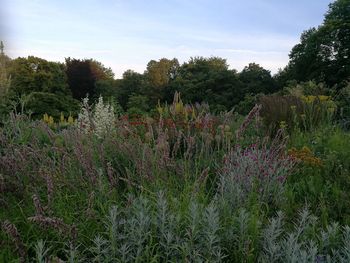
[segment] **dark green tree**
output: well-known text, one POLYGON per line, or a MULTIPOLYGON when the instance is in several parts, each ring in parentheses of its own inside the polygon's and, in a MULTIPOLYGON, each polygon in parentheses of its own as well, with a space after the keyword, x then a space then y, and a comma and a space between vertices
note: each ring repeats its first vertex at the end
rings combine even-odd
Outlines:
POLYGON ((11 62, 10 58, 5 54, 4 49, 4 45, 2 41, 0 41, 0 99, 6 95, 10 86, 10 76, 8 71, 9 71, 10 62, 11 62))
POLYGON ((171 81, 175 79, 177 75, 179 67, 180 66, 178 60, 175 58, 171 60, 163 58, 158 61, 152 60, 147 64, 147 68, 144 74, 145 76, 146 86, 144 92, 147 96, 152 104, 156 104, 158 100, 164 100, 166 91, 171 81))
POLYGON ((123 73, 123 78, 119 80, 116 81, 116 90, 117 98, 119 103, 123 108, 125 111, 127 108, 127 104, 129 100, 129 97, 133 94, 143 94, 144 84, 145 83, 144 79, 144 75, 131 70, 128 70, 123 73))
POLYGON ((112 98, 112 97, 116 99, 118 96, 118 80, 110 79, 104 79, 100 80, 97 80, 95 84, 95 99, 101 95, 104 98, 112 98))
POLYGON ((251 63, 245 67, 239 75, 239 79, 243 84, 243 90, 244 94, 255 94, 262 93, 267 94, 271 93, 276 92, 277 88, 276 81, 272 77, 270 72, 259 65, 255 63, 251 63))
POLYGON ((175 91, 180 91, 184 101, 192 103, 199 102, 208 102, 213 110, 217 110, 230 109, 240 101, 245 96, 241 93, 242 89, 242 85, 235 70, 229 70, 226 60, 221 58, 215 57, 206 58, 200 57, 194 57, 196 58, 191 58, 189 62, 183 64, 179 69, 175 80, 172 82, 170 90, 167 92, 174 94, 175 91))
POLYGON ((9 66, 10 68, 11 59, 5 54, 4 49, 4 45, 2 41, 0 41, 0 118, 4 115, 8 113, 10 109, 9 98, 8 94, 11 83, 11 77, 9 73, 9 66))
POLYGON ((350 77, 350 0, 337 0, 329 5, 329 9, 322 24, 317 28, 312 28, 304 32, 301 36, 300 43, 294 46, 290 54, 290 62, 281 76, 285 79, 301 81, 315 80, 317 82, 324 82, 330 87, 340 83, 339 88, 345 85, 346 82, 350 77))
POLYGON ((129 98, 127 105, 129 115, 130 114, 143 114, 149 111, 151 107, 150 106, 149 100, 147 96, 141 95, 132 94, 129 98))
POLYGON ((32 92, 41 92, 54 93, 60 95, 70 95, 70 92, 68 88, 64 65, 60 63, 52 62, 33 56, 29 56, 28 58, 20 58, 14 59, 11 63, 9 74, 11 75, 11 81, 10 90, 11 94, 17 97, 28 94, 32 92))
POLYGON ((27 112, 31 112, 33 118, 42 118, 45 113, 49 114, 57 119, 60 117, 61 113, 65 116, 73 115, 74 116, 77 114, 80 108, 79 101, 75 100, 70 96, 61 96, 56 94, 45 92, 32 92, 27 96, 26 100, 25 109, 27 112))
POLYGON ((94 97, 96 92, 95 89, 96 77, 94 74, 90 65, 92 61, 87 59, 82 60, 67 58, 66 61, 66 72, 68 80, 68 84, 74 99, 80 100, 88 95, 91 97, 94 97))
POLYGON ((60 63, 52 62, 36 57, 31 56, 27 58, 20 58, 14 59, 11 63, 10 71, 11 77, 11 83, 9 93, 9 97, 14 103, 18 105, 18 110, 22 111, 31 112, 33 117, 41 118, 44 113, 48 113, 57 118, 61 112, 67 114, 69 113, 76 114, 78 102, 74 100, 68 87, 64 64, 60 63))

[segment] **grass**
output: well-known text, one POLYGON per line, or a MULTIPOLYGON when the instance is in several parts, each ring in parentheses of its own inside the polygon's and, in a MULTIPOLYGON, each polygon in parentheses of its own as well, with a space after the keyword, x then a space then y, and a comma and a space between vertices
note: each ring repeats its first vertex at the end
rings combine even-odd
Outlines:
MULTIPOLYGON (((12 114, 0 131, 0 201, 1 207, 0 262, 42 262, 62 260, 69 262, 269 262, 348 262, 350 258, 349 199, 350 134, 328 120, 320 121, 309 128, 295 126, 271 133, 263 127, 259 107, 255 107, 245 118, 232 113, 213 115, 205 108, 184 105, 178 97, 172 106, 159 107, 157 116, 140 116, 136 121, 107 114, 101 123, 89 123, 90 129, 82 129, 82 119, 72 125, 32 120, 25 116, 12 114), (271 139, 265 134, 276 134, 271 139), (98 135, 93 129, 98 126, 98 135)), ((100 104, 98 116, 102 116, 104 107, 100 104)))

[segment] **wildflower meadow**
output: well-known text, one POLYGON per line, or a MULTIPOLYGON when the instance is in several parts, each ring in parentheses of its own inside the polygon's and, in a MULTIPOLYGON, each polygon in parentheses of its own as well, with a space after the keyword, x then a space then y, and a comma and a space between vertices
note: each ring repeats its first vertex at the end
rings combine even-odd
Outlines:
MULTIPOLYGON (((39 120, 31 120, 27 115, 11 113, 0 133, 1 152, 0 165, 1 213, 1 248, 0 258, 2 262, 249 262, 350 262, 350 235, 349 182, 350 134, 326 114, 312 126, 306 126, 300 121, 291 126, 281 123, 274 133, 264 124, 265 104, 257 104, 246 117, 233 112, 211 113, 208 105, 192 105, 183 103, 180 94, 176 93, 172 105, 158 104, 155 113, 134 116, 122 115, 101 97, 93 104, 87 98, 82 101, 80 112, 76 118, 62 115, 56 119, 46 114, 39 120)), ((291 120, 304 115, 311 120, 320 113, 308 109, 310 101, 299 102, 303 112, 297 113, 295 106, 290 108, 290 114, 300 114, 291 120)), ((320 107, 328 108, 328 98, 318 102, 320 107)))
POLYGON ((98 263, 133 262, 167 263, 173 262, 196 263, 226 262, 232 263, 350 263, 350 0, 266 1, 257 0, 213 1, 83 1, 3 0, 0 12, 0 263, 98 263))

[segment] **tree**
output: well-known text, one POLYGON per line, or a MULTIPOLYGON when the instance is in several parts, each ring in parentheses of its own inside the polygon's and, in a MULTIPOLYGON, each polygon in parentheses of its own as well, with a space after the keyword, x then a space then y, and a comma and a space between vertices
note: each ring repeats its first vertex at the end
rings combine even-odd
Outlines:
POLYGON ((66 72, 68 80, 68 84, 74 99, 80 100, 84 98, 88 95, 92 97, 95 95, 95 89, 96 77, 93 72, 90 65, 91 61, 86 59, 82 60, 67 58, 66 61, 66 72))
POLYGON ((20 58, 14 59, 11 63, 10 71, 11 79, 10 91, 14 96, 19 97, 26 94, 30 94, 32 92, 42 92, 53 93, 61 95, 70 95, 70 92, 68 88, 66 74, 65 75, 64 65, 60 63, 52 62, 33 56, 29 56, 28 58, 20 58))
POLYGON ((41 118, 46 113, 56 118, 60 118, 61 112, 64 116, 75 115, 80 110, 79 101, 75 100, 70 96, 64 96, 46 92, 33 92, 28 95, 25 107, 26 110, 31 112, 33 118, 41 118))
POLYGON ((170 82, 176 78, 179 67, 179 61, 175 58, 171 60, 163 58, 158 61, 152 60, 147 64, 147 68, 144 74, 146 79, 147 86, 144 92, 148 97, 153 104, 157 103, 158 100, 163 100, 165 95, 166 89, 170 82))
POLYGON ((80 100, 88 95, 93 99, 97 99, 100 95, 104 96, 108 96, 113 94, 115 86, 114 79, 114 74, 111 68, 105 67, 102 63, 92 59, 86 59, 82 60, 67 58, 66 61, 66 75, 67 73, 69 87, 71 90, 74 98, 80 100))
POLYGON ((337 0, 329 5, 329 9, 322 24, 317 28, 312 28, 304 32, 301 36, 300 43, 294 46, 290 54, 290 61, 283 76, 288 75, 287 79, 293 79, 300 81, 314 80, 318 82, 324 82, 331 87, 338 83, 342 83, 339 88, 345 85, 346 82, 350 77, 350 0, 337 0))
POLYGON ((123 77, 122 79, 117 81, 116 84, 116 91, 117 97, 119 104, 123 107, 124 111, 127 107, 127 104, 130 96, 133 94, 142 94, 142 92, 144 85, 144 75, 131 70, 128 70, 123 73, 123 77))
POLYGON ((41 118, 44 113, 48 113, 53 116, 58 117, 61 112, 67 114, 71 112, 73 115, 77 108, 78 102, 72 99, 70 91, 67 84, 67 78, 65 72, 65 66, 61 63, 52 62, 36 57, 30 56, 27 58, 19 58, 15 59, 11 62, 10 73, 12 78, 9 93, 12 100, 16 102, 20 98, 21 103, 25 101, 25 105, 21 105, 21 111, 23 107, 28 111, 32 112, 33 117, 41 118))
POLYGON ((217 110, 230 109, 244 97, 241 93, 242 85, 238 78, 237 72, 234 70, 229 70, 226 60, 218 57, 205 58, 201 57, 194 57, 196 58, 191 58, 189 62, 183 64, 179 69, 176 78, 172 83, 169 91, 173 93, 176 91, 180 91, 185 102, 193 103, 198 102, 208 102, 212 109, 217 110))
POLYGON ((8 93, 11 83, 11 77, 8 71, 9 67, 10 67, 11 59, 7 56, 5 55, 4 50, 4 45, 2 41, 0 41, 0 116, 1 116, 9 112, 9 106, 8 93))
POLYGON ((132 94, 129 98, 127 106, 128 109, 128 113, 133 114, 143 114, 150 110, 150 106, 149 101, 147 96, 141 95, 132 94))
POLYGON ((110 68, 105 67, 102 63, 93 59, 90 59, 90 67, 93 75, 96 80, 96 81, 103 80, 113 80, 114 78, 114 74, 111 68, 109 67, 110 68))
POLYGON ((117 98, 118 96, 118 81, 113 79, 104 79, 100 80, 97 80, 95 84, 95 99, 101 96, 104 98, 113 98, 111 97, 117 98))
POLYGON ((239 80, 243 83, 244 87, 243 94, 255 94, 262 93, 267 94, 275 92, 277 89, 277 85, 275 81, 272 77, 269 71, 265 69, 259 65, 254 63, 250 63, 249 65, 245 67, 239 75, 239 80))
POLYGON ((8 70, 10 63, 11 60, 10 59, 4 52, 4 45, 2 41, 0 41, 0 98, 3 98, 7 93, 9 89, 11 81, 11 78, 8 72, 8 70))

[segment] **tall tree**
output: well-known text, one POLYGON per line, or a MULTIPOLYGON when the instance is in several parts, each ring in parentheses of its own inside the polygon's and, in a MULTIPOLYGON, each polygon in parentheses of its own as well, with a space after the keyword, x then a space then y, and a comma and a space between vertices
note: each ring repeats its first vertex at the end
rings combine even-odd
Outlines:
POLYGON ((67 58, 66 61, 66 72, 68 80, 68 84, 74 99, 80 100, 88 95, 93 97, 95 94, 95 90, 96 76, 94 75, 90 65, 91 60, 86 59, 82 60, 67 58))
POLYGON ((180 91, 182 94, 182 98, 187 102, 195 103, 196 102, 208 102, 211 107, 217 110, 229 109, 239 102, 242 97, 240 93, 242 86, 238 78, 238 73, 234 70, 229 70, 226 60, 221 58, 215 57, 206 58, 200 57, 190 58, 190 61, 183 64, 179 69, 176 78, 171 85, 171 91, 180 91))
POLYGON ((155 103, 159 100, 163 100, 168 86, 170 82, 176 78, 178 72, 179 66, 179 61, 175 58, 171 60, 163 58, 158 61, 152 60, 147 64, 147 68, 145 72, 145 76, 147 85, 144 92, 148 97, 150 99, 151 103, 155 103))
POLYGON ((49 61, 34 56, 30 56, 27 58, 20 58, 14 59, 11 63, 10 71, 11 79, 10 92, 17 96, 19 96, 33 92, 45 92, 66 95, 70 94, 67 84, 67 80, 63 64, 49 61))
POLYGON ((243 84, 244 87, 242 91, 245 94, 255 94, 262 93, 266 94, 275 92, 277 89, 277 85, 275 81, 272 77, 270 72, 259 65, 255 63, 251 63, 245 67, 239 75, 239 79, 243 84))
POLYGON ((329 9, 322 24, 317 28, 312 28, 304 32, 301 36, 300 43, 294 46, 290 54, 290 60, 289 64, 281 76, 282 77, 289 76, 285 79, 293 79, 300 81, 314 80, 318 82, 325 82, 328 86, 332 86, 338 83, 345 83, 350 77, 350 0, 337 0, 329 5, 329 9))
POLYGON ((93 59, 90 59, 90 65, 92 73, 94 77, 97 81, 102 80, 113 80, 114 78, 114 74, 111 68, 109 66, 108 68, 106 67, 100 62, 93 59))
POLYGON ((142 92, 144 85, 144 75, 136 72, 132 70, 128 70, 123 73, 123 78, 116 83, 117 87, 116 86, 117 91, 116 91, 119 104, 123 107, 124 111, 127 107, 128 102, 130 96, 135 95, 142 94, 142 92))
POLYGON ((2 115, 7 114, 10 109, 10 104, 9 106, 8 93, 10 88, 11 82, 11 77, 9 73, 9 69, 11 61, 11 59, 5 54, 4 49, 4 45, 2 41, 0 41, 0 117, 2 117, 2 115))
POLYGON ((10 82, 11 78, 9 74, 8 70, 10 63, 11 60, 10 59, 6 54, 5 56, 3 41, 0 41, 0 99, 4 97, 7 93, 9 89, 10 85, 10 82))

